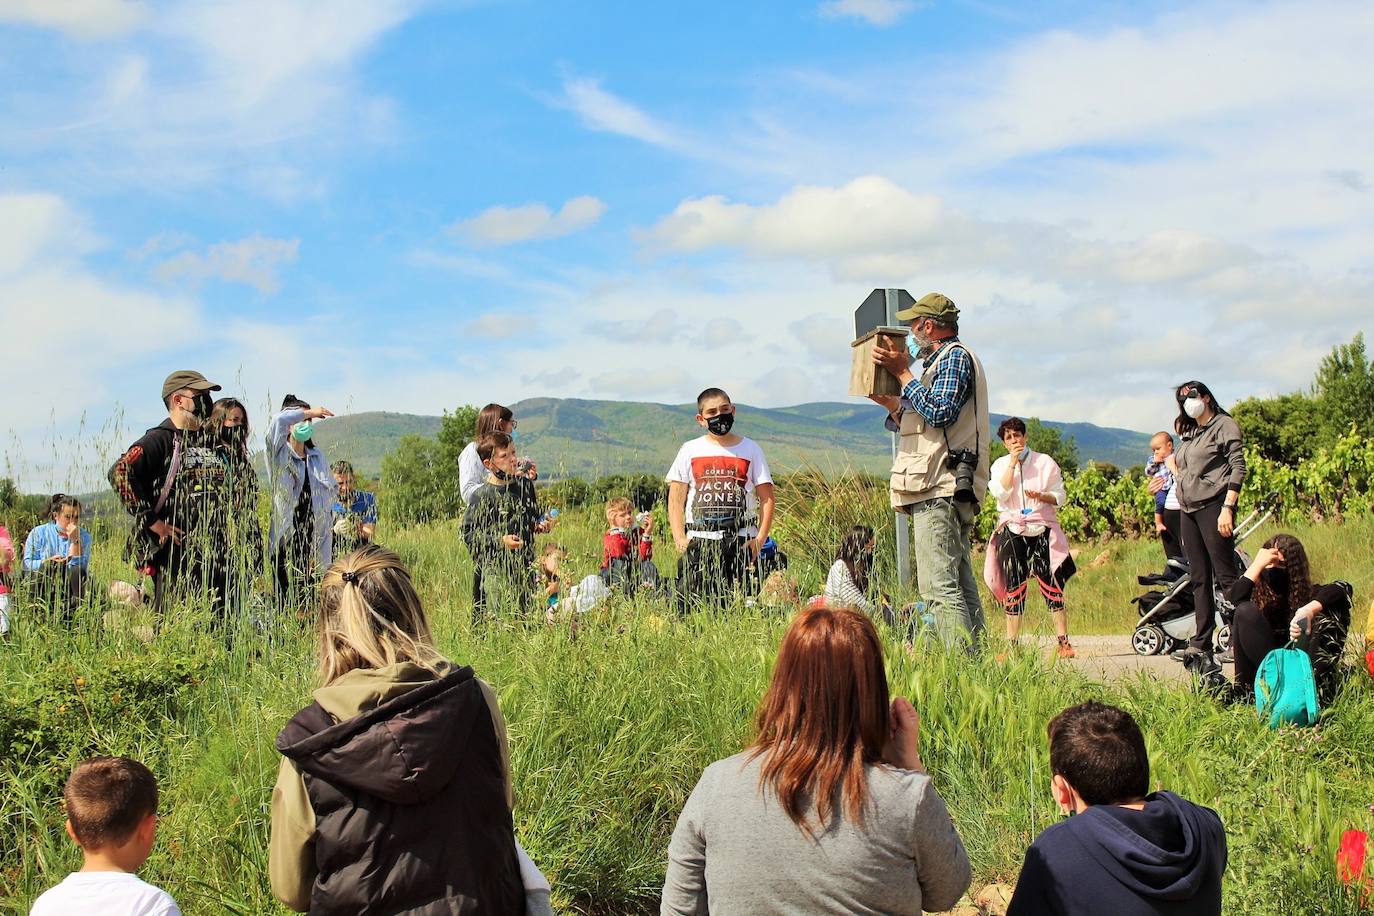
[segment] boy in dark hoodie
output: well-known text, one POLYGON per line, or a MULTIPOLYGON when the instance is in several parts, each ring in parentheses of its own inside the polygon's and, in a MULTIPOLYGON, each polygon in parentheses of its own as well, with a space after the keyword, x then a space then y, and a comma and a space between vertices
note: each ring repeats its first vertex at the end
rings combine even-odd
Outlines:
POLYGON ((1138 916, 1198 916, 1221 913, 1221 881, 1227 860, 1226 836, 1217 813, 1165 791, 1148 794, 1149 764, 1143 737, 1134 719, 1123 710, 1094 701, 1065 709, 1049 723, 1051 786, 1056 802, 1069 818, 1044 830, 1027 851, 1007 916, 1039 914, 1138 916))

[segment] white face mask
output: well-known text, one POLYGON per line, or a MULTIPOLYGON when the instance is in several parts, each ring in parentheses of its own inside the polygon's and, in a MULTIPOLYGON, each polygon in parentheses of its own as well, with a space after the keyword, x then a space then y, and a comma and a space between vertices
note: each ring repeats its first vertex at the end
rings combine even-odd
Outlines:
POLYGON ((1184 400, 1183 409, 1188 416, 1194 419, 1198 419, 1206 410, 1206 400, 1199 398, 1188 398, 1184 400))

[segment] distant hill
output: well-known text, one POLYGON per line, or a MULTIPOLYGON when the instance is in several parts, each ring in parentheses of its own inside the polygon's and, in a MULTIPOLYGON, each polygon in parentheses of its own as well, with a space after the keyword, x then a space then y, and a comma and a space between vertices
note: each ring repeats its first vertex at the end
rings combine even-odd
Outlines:
MULTIPOLYGON (((512 405, 519 422, 517 443, 520 453, 536 459, 544 477, 580 476, 589 479, 614 473, 664 473, 682 441, 701 432, 694 419, 696 406, 572 399, 534 398, 512 405)), ((774 469, 785 471, 811 465, 826 471, 851 467, 883 474, 890 467, 891 437, 883 428, 883 410, 873 404, 824 402, 781 408, 757 408, 739 404, 738 431, 762 443, 774 469)), ((315 438, 331 460, 349 459, 362 475, 379 474, 382 458, 404 434, 434 435, 440 426, 440 417, 371 411, 317 423, 315 438)), ((1127 466, 1142 461, 1149 448, 1147 433, 1082 423, 1045 422, 1074 437, 1082 459, 1127 466)), ((994 429, 1007 415, 993 413, 991 420, 994 429)))
POLYGON ((363 476, 376 476, 380 470, 382 458, 393 449, 400 438, 405 435, 435 436, 440 427, 441 417, 387 412, 364 412, 315 422, 314 441, 323 449, 330 461, 349 460, 363 476))

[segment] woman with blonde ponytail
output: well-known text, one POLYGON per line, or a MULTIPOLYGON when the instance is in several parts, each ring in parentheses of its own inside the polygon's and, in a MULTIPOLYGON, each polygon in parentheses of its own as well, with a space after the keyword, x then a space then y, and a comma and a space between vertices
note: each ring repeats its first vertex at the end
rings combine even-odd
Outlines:
POLYGON ((506 729, 493 691, 468 668, 446 660, 434 647, 423 606, 407 569, 395 553, 377 546, 367 546, 333 563, 321 581, 318 620, 321 687, 314 692, 315 701, 291 719, 276 740, 283 758, 272 800, 269 870, 274 894, 294 910, 319 914, 360 914, 366 912, 523 914, 527 906, 514 832, 506 729))

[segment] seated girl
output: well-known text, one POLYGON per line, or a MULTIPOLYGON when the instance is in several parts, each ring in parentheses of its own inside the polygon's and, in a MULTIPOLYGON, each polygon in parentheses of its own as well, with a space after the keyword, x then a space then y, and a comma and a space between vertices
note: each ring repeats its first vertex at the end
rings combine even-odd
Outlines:
POLYGON ((92 539, 90 533, 79 526, 81 503, 76 497, 60 493, 53 496, 49 504, 50 521, 31 529, 26 540, 23 559, 23 569, 40 580, 39 593, 54 607, 60 607, 63 620, 69 623, 84 594, 89 567, 92 539))
POLYGON ((1311 658, 1320 701, 1324 707, 1331 702, 1339 685, 1338 669, 1350 622, 1352 596, 1347 585, 1340 583, 1324 585, 1313 583, 1308 558, 1301 542, 1291 534, 1276 534, 1265 542, 1242 577, 1231 586, 1228 596, 1235 607, 1231 643, 1235 660, 1235 687, 1240 698, 1253 698, 1256 673, 1266 654, 1305 634, 1309 636, 1302 644, 1311 658))

